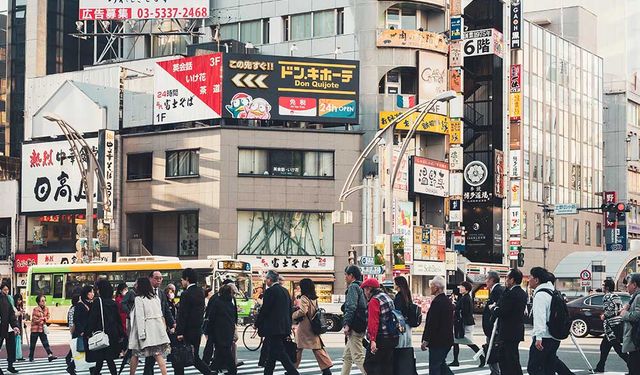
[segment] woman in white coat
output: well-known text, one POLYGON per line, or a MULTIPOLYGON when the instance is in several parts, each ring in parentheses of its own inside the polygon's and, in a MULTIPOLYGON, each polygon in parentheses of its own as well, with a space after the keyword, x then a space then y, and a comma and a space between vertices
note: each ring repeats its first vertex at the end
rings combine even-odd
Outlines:
POLYGON ((166 327, 162 312, 160 299, 156 296, 148 278, 139 278, 136 283, 136 296, 133 309, 130 314, 131 327, 129 335, 129 348, 132 352, 132 356, 130 364, 130 375, 135 375, 140 356, 141 358, 154 357, 160 368, 162 375, 167 375, 166 358, 170 351, 170 341, 166 331, 166 327))

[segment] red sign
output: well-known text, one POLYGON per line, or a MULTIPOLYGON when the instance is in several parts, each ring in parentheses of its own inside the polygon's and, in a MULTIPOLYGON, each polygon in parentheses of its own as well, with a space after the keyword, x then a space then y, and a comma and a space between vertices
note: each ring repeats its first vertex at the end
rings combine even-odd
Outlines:
POLYGON ((511 66, 510 91, 512 93, 520 93, 521 91, 521 65, 519 64, 515 64, 511 66))
POLYGON ((16 254, 14 265, 14 271, 17 273, 24 273, 28 272, 29 267, 37 264, 37 254, 16 254))
POLYGON ((317 109, 317 102, 315 98, 284 97, 279 97, 279 114, 286 116, 300 116, 313 117, 317 115, 316 111, 317 109))
MULTIPOLYGON (((604 192, 603 199, 604 203, 607 204, 615 204, 617 201, 617 193, 614 191, 606 191, 608 192, 604 192)), ((616 227, 616 221, 610 221, 609 222, 607 213, 604 213, 604 216, 605 228, 610 229, 615 229, 616 227)))

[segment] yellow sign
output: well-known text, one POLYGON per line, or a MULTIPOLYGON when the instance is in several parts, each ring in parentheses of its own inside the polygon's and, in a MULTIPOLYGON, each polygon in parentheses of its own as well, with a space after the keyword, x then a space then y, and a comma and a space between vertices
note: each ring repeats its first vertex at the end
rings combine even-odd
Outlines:
POLYGON ((462 122, 461 120, 457 120, 451 119, 450 125, 449 136, 450 144, 461 144, 463 143, 462 122))
POLYGON ((511 93, 510 96, 510 117, 511 121, 517 121, 521 120, 522 110, 522 94, 520 93, 511 93))
MULTIPOLYGON (((443 115, 428 113, 422 120, 417 129, 420 132, 427 132, 441 134, 449 134, 451 123, 451 119, 443 115)), ((379 114, 379 125, 381 129, 387 126, 394 120, 404 113, 403 112, 397 111, 381 111, 379 114)), ((395 126, 397 130, 409 130, 418 118, 421 113, 414 113, 395 126)))
POLYGON ((385 29, 377 36, 376 46, 381 47, 389 47, 410 48, 430 50, 446 54, 448 51, 448 45, 444 35, 432 32, 407 29, 385 29))

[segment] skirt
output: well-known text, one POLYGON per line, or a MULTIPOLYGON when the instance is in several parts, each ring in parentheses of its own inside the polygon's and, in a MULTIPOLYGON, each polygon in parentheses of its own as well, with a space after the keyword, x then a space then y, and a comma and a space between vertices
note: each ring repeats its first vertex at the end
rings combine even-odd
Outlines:
POLYGON ((463 338, 458 338, 454 339, 454 343, 456 344, 467 345, 474 345, 473 338, 474 325, 469 325, 464 327, 464 333, 465 333, 463 338))
POLYGON ((132 349, 132 355, 139 358, 144 357, 154 357, 158 355, 161 355, 166 358, 171 351, 171 347, 169 343, 164 344, 147 347, 141 350, 137 349, 132 349))

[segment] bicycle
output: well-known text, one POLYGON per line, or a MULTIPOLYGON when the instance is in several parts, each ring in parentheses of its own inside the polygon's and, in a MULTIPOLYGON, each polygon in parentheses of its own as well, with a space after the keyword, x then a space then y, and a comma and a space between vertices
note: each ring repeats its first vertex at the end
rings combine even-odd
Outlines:
POLYGON ((256 351, 260 349, 263 342, 263 338, 258 335, 258 330, 255 325, 255 321, 260 307, 257 303, 252 309, 251 314, 245 322, 246 326, 243 331, 242 336, 243 344, 247 350, 252 351, 256 351))

